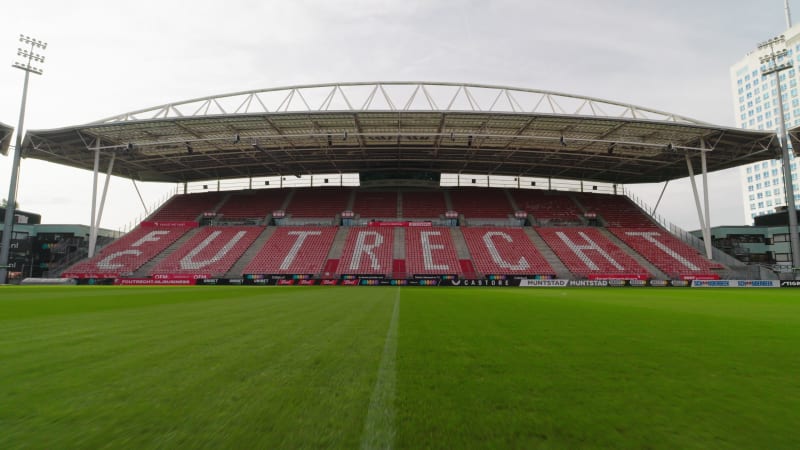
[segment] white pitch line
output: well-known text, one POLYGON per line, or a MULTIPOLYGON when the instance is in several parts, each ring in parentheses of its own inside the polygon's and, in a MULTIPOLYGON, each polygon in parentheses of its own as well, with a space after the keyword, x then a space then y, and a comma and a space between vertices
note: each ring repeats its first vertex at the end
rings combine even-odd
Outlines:
POLYGON ((394 447, 395 427, 395 412, 394 403, 395 397, 396 375, 397 333, 398 324, 400 295, 400 288, 397 287, 393 311, 386 337, 384 348, 373 392, 370 401, 361 442, 360 448, 365 450, 380 449, 390 449, 394 447))

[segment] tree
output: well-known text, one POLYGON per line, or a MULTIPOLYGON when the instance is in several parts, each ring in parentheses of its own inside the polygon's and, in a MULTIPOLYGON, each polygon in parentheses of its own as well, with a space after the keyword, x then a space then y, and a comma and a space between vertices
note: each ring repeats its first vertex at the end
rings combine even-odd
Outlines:
MULTIPOLYGON (((0 200, 0 207, 5 208, 8 206, 8 201, 6 198, 2 198, 4 199, 0 200)), ((19 209, 19 203, 15 201, 15 209, 19 209)))

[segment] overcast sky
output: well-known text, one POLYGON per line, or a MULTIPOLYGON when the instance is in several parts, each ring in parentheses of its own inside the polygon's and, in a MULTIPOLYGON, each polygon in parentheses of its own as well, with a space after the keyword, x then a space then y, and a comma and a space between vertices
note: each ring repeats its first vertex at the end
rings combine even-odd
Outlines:
MULTIPOLYGON (((0 32, 0 76, 0 122, 16 127, 24 72, 13 68, 20 32, 48 42, 43 76, 32 76, 24 129, 46 129, 79 124, 163 103, 244 90, 313 83, 392 80, 443 81, 515 86, 596 97, 662 110, 721 125, 734 126, 729 67, 761 42, 785 30, 784 1, 636 0, 505 0, 477 1, 415 0, 149 1, 44 1, 8 2, 3 7, 3 23, 0 32)), ((89 223, 92 173, 32 160, 23 160, 18 198, 21 209, 42 214, 44 223, 89 223)), ((744 215, 737 169, 711 176, 712 225, 742 224, 744 215)), ((144 213, 130 180, 113 179, 102 226, 118 229, 144 213)), ((699 227, 688 181, 671 182, 658 211, 686 230, 699 227)), ((145 184, 141 186, 148 205, 162 198, 174 185, 145 184)), ((0 198, 7 197, 11 168, 11 157, 0 157, 0 198)), ((662 185, 635 188, 654 206, 662 185)), ((800 18, 800 1, 791 3, 800 18)))

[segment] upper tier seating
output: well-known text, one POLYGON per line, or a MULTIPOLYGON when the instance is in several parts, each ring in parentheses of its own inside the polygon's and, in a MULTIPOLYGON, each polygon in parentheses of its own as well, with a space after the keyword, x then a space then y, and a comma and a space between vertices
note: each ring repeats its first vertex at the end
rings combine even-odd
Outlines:
POLYGON ((457 255, 450 232, 450 228, 444 227, 408 227, 406 231, 406 240, 405 244, 406 254, 406 270, 409 275, 420 274, 454 274, 461 275, 461 269, 457 255))
POLYGON ((223 192, 207 192, 209 193, 187 194, 183 194, 174 196, 147 220, 154 221, 196 221, 199 215, 205 212, 213 211, 216 206, 227 193, 223 192))
POLYGON ((595 213, 606 221, 608 227, 644 227, 657 228, 656 224, 633 203, 630 200, 627 196, 619 195, 597 194, 590 194, 586 193, 577 195, 578 202, 583 205, 587 212, 595 213))
POLYGON ((337 227, 313 227, 309 226, 293 227, 277 227, 274 233, 244 270, 244 274, 316 274, 320 273, 325 263, 337 231, 337 227))
POLYGON ((339 265, 336 274, 390 274, 392 270, 393 252, 394 228, 390 227, 351 227, 348 233, 339 265))
POLYGON ((231 194, 230 198, 226 201, 218 211, 218 215, 225 219, 238 219, 255 218, 262 219, 274 211, 281 209, 286 197, 286 192, 282 190, 272 189, 262 189, 262 190, 238 192, 231 194))
POLYGON ((586 277, 595 276, 615 276, 650 277, 649 272, 638 264, 635 260, 603 235, 596 227, 571 227, 567 228, 547 227, 537 227, 536 230, 564 264, 573 274, 586 277))
POLYGON ((80 273, 131 274, 165 249, 191 229, 187 227, 145 227, 139 226, 119 239, 110 244, 91 259, 82 261, 64 272, 66 273, 80 273))
POLYGON ((227 272, 265 228, 261 227, 248 226, 226 226, 222 227, 205 227, 180 247, 168 256, 153 269, 149 274, 180 274, 185 273, 218 275, 227 272))
POLYGON ((509 215, 514 213, 513 209, 504 190, 493 188, 466 188, 468 189, 452 190, 449 191, 453 209, 467 218, 508 218, 509 215))
POLYGON ((398 193, 395 191, 356 191, 353 211, 362 218, 397 218, 398 193))
POLYGON ((566 193, 529 189, 527 190, 516 190, 512 191, 512 195, 518 208, 525 211, 536 219, 540 225, 569 223, 576 224, 582 223, 580 217, 582 213, 580 209, 566 193))
POLYGON ((352 191, 351 189, 336 187, 334 188, 305 188, 296 190, 288 206, 286 211, 291 217, 300 218, 311 218, 334 217, 346 209, 348 200, 352 191))
POLYGON ((714 269, 721 269, 725 267, 720 264, 706 259, 693 248, 671 234, 661 229, 647 227, 643 228, 608 228, 613 234, 669 276, 679 278, 696 275, 707 275, 712 274, 714 269))
POLYGON ((402 194, 402 209, 404 218, 437 218, 446 212, 447 208, 443 192, 438 190, 436 191, 404 191, 402 194))
POLYGON ((527 236, 521 228, 471 227, 462 229, 465 239, 477 271, 483 274, 522 274, 555 275, 554 271, 527 236))

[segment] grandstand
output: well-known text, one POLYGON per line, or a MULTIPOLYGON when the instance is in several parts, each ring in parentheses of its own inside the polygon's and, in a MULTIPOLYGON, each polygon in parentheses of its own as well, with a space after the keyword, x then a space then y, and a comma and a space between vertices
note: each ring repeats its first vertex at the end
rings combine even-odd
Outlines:
POLYGON ((711 172, 769 158, 778 149, 772 133, 732 129, 646 108, 587 97, 507 87, 414 82, 410 83, 345 83, 260 90, 172 103, 58 130, 28 131, 23 149, 29 157, 90 169, 107 165, 112 174, 137 180, 175 182, 181 190, 125 236, 64 271, 63 276, 82 278, 201 276, 245 279, 296 278, 315 280, 464 278, 485 280, 491 277, 601 279, 717 278, 748 269, 705 243, 648 214, 647 207, 625 195, 628 184, 665 181, 693 174, 695 164, 711 172), (446 173, 459 181, 448 185, 446 173))

